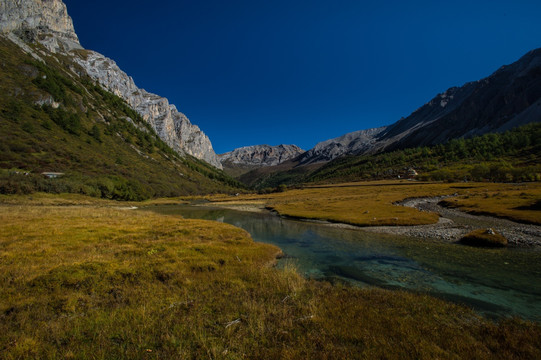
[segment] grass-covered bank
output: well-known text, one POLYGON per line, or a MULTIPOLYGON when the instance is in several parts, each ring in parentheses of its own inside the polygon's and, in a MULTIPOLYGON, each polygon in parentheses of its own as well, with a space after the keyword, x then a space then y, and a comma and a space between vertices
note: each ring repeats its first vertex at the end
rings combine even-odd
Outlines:
POLYGON ((472 182, 464 183, 423 182, 403 180, 394 181, 372 181, 327 185, 309 186, 284 192, 261 195, 242 195, 237 197, 225 196, 207 196, 207 199, 224 204, 238 204, 259 202, 268 208, 276 211, 282 215, 297 218, 324 220, 360 226, 405 225, 419 225, 437 223, 438 214, 395 205, 407 198, 453 195, 444 204, 469 212, 486 214, 525 223, 541 225, 541 218, 539 202, 541 201, 541 183, 537 182, 517 184, 472 182))
POLYGON ((471 311, 427 296, 373 289, 365 290, 305 280, 292 269, 281 271, 270 267, 279 249, 272 246, 254 243, 243 230, 219 223, 153 214, 149 212, 124 210, 127 204, 70 198, 53 205, 55 199, 27 200, 25 206, 5 199, 0 207, 0 358, 88 358, 95 359, 128 358, 207 358, 218 359, 337 358, 540 358, 540 325, 513 320, 496 323, 480 318, 471 311))

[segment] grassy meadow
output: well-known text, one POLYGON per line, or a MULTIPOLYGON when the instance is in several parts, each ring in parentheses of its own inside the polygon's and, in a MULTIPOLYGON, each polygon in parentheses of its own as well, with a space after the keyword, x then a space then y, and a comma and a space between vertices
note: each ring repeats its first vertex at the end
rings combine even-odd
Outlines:
MULTIPOLYGON (((303 279, 291 266, 282 271, 272 268, 280 249, 270 245, 255 243, 245 231, 226 224, 201 220, 187 220, 177 216, 155 214, 144 210, 128 210, 134 203, 120 203, 74 195, 60 196, 38 195, 30 196, 4 196, 0 198, 0 359, 326 359, 383 358, 392 359, 423 358, 532 359, 541 357, 541 326, 511 318, 496 323, 480 317, 471 310, 424 295, 376 289, 362 289, 303 279)), ((345 195, 347 187, 333 189, 337 197, 345 195)), ((388 197, 378 195, 387 202, 399 194, 400 187, 388 197)), ((315 188, 297 191, 308 193, 324 190, 315 188)), ((288 192, 290 199, 296 199, 296 193, 288 192)), ((278 196, 273 201, 287 201, 278 196)))
POLYGON ((283 192, 261 195, 241 195, 233 199, 229 196, 208 196, 209 201, 234 204, 251 203, 257 202, 285 216, 297 218, 324 220, 360 226, 401 225, 419 225, 435 223, 439 220, 437 214, 394 205, 398 202, 408 198, 421 197, 430 197, 446 195, 457 195, 445 200, 448 205, 470 212, 486 214, 532 224, 541 224, 540 208, 541 194, 541 183, 536 182, 516 184, 494 183, 457 183, 423 182, 401 180, 397 181, 378 181, 349 183, 330 185, 315 185, 283 192))

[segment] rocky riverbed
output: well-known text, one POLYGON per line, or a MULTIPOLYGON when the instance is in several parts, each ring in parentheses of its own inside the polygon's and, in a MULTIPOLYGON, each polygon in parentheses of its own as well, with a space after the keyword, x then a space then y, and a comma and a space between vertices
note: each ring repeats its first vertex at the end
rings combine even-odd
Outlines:
POLYGON ((407 236, 422 238, 429 238, 447 241, 457 241, 466 234, 476 229, 483 228, 490 228, 500 233, 508 239, 511 246, 531 247, 537 246, 541 246, 541 226, 523 224, 504 219, 494 217, 473 215, 454 209, 447 208, 439 205, 439 202, 446 197, 432 197, 430 198, 416 198, 408 199, 396 204, 399 206, 404 206, 417 208, 421 211, 428 211, 438 213, 440 216, 439 222, 435 224, 414 226, 380 226, 363 228, 362 230, 365 231, 407 236))

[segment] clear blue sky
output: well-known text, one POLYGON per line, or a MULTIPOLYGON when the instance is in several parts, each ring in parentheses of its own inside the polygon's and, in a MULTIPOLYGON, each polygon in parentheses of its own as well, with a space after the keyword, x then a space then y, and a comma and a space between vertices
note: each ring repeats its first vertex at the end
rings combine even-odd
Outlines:
POLYGON ((318 142, 353 131, 390 124, 404 117, 446 89, 488 76, 502 65, 512 63, 528 51, 541 46, 541 1, 459 0, 452 1, 268 0, 180 0, 176 1, 108 0, 64 0, 83 46, 112 58, 133 78, 138 86, 169 99, 209 136, 218 154, 243 146, 261 144, 296 144, 307 150, 318 142))

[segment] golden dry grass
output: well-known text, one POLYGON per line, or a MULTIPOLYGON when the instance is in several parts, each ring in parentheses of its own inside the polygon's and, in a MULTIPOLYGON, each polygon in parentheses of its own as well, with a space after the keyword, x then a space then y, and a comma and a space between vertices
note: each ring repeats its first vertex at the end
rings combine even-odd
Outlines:
POLYGON ((365 290, 305 280, 290 267, 280 271, 270 267, 279 249, 269 245, 254 243, 245 231, 226 224, 155 214, 150 212, 118 209, 126 204, 117 204, 113 208, 83 203, 75 206, 26 205, 0 204, 0 359, 49 358, 76 359, 268 359, 441 358, 516 359, 541 357, 541 347, 538 341, 541 331, 538 325, 515 320, 493 323, 479 317, 469 310, 428 296, 373 289, 365 290))
POLYGON ((541 183, 526 183, 517 185, 499 184, 491 184, 467 195, 452 199, 448 199, 444 202, 447 206, 459 208, 461 210, 476 214, 485 214, 508 219, 524 223, 541 225, 541 208, 539 205, 541 202, 541 183))
MULTIPOLYGON (((392 225, 417 225, 435 223, 439 219, 437 214, 419 211, 415 209, 395 205, 395 203, 411 197, 428 197, 446 195, 459 195, 447 203, 465 210, 481 212, 497 216, 502 216, 521 221, 541 223, 540 210, 527 209, 528 206, 541 199, 541 183, 509 184, 481 183, 434 183, 405 181, 382 181, 351 183, 332 185, 313 186, 285 192, 266 195, 242 195, 234 199, 235 203, 242 202, 264 201, 267 207, 276 211, 282 215, 300 218, 325 220, 361 226, 392 225)), ((206 197, 213 202, 232 201, 231 197, 219 196, 206 197)))

